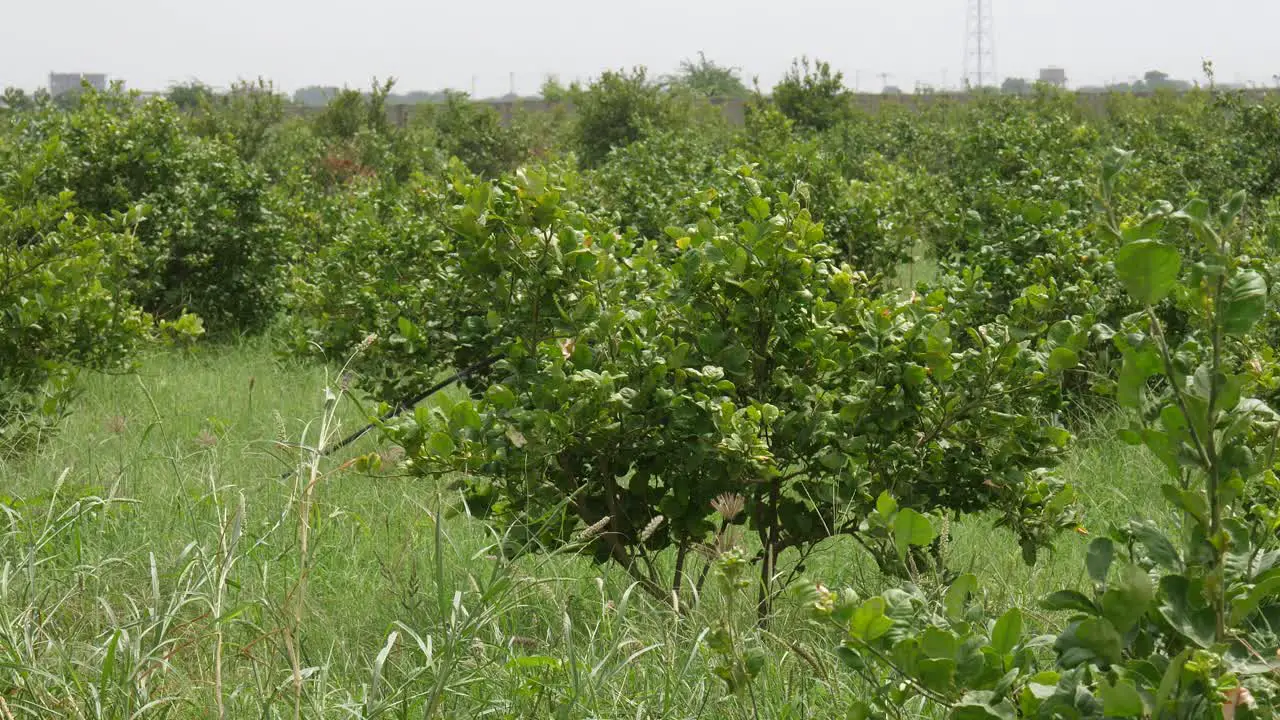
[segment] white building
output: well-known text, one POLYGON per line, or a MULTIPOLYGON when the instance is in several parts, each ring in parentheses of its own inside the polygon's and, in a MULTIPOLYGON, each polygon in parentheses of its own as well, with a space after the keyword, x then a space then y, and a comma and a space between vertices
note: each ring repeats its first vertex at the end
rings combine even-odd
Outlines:
POLYGON ((1067 83, 1067 78, 1065 70, 1061 68, 1049 67, 1040 70, 1039 77, 1039 82, 1059 87, 1066 87, 1067 83))
POLYGON ((49 91, 51 96, 55 97, 70 92, 80 91, 83 81, 98 91, 105 91, 107 87, 107 78, 106 74, 66 73, 55 73, 51 72, 49 78, 49 91))

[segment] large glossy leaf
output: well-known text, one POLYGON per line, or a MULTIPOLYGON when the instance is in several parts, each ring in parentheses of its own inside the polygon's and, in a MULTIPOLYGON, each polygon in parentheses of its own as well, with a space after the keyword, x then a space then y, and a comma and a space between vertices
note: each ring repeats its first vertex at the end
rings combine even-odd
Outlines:
POLYGON ((871 642, 883 636, 893 625, 893 621, 885 615, 886 602, 880 597, 873 597, 863 603, 854 614, 849 630, 851 636, 864 642, 871 642))
POLYGON ((1053 349, 1049 356, 1047 364, 1050 372, 1056 373, 1060 373, 1073 368, 1079 364, 1079 357, 1077 353, 1070 348, 1061 346, 1053 349))
POLYGON ((920 645, 922 652, 929 657, 936 658, 954 658, 958 645, 955 635, 949 631, 940 628, 930 627, 925 630, 920 639, 920 645))
POLYGON ((1117 252, 1115 263, 1117 275, 1130 295, 1141 304, 1153 305, 1168 296, 1176 285, 1181 263, 1181 257, 1177 249, 1170 245, 1155 240, 1145 239, 1128 243, 1117 252))
POLYGON ((1273 571, 1265 576, 1244 595, 1233 601, 1230 616, 1230 623, 1235 626, 1248 618, 1260 605, 1266 599, 1280 595, 1280 571, 1273 571))
POLYGON ((1114 543, 1108 538, 1099 537, 1090 542, 1086 558, 1086 564, 1090 577, 1097 583, 1105 583, 1113 560, 1114 552, 1114 543))
POLYGON ((1023 630, 1023 617, 1021 611, 1015 607, 1007 611, 996 623, 992 631, 991 646, 996 652, 1002 655, 1010 654, 1020 641, 1023 630))
POLYGON ((1266 282, 1260 274, 1249 269, 1235 274, 1225 282, 1219 319, 1225 332, 1237 335, 1247 333, 1265 313, 1268 293, 1266 282))
POLYGON ((1160 587, 1162 602, 1159 608, 1160 613, 1173 628, 1186 638, 1202 648, 1208 648, 1213 645, 1215 638, 1215 617, 1211 608, 1203 605, 1202 598, 1192 591, 1192 583, 1186 577, 1179 575, 1167 575, 1160 580, 1160 587))
POLYGON ((435 431, 430 436, 427 445, 427 449, 434 455, 442 457, 447 456, 454 451, 455 447, 452 437, 447 433, 442 431, 435 431))
POLYGON ((1182 560, 1178 552, 1165 533, 1148 520, 1135 520, 1130 522, 1128 529, 1145 549, 1148 557, 1159 566, 1166 569, 1177 571, 1182 568, 1182 560))
POLYGON ((969 597, 978 590, 978 581, 976 576, 972 574, 963 574, 956 579, 947 590, 944 599, 944 604, 948 617, 953 620, 958 620, 963 617, 966 604, 969 597))
POLYGON ((951 688, 955 677, 956 663, 953 658, 924 658, 918 662, 918 671, 921 682, 927 689, 937 692, 945 692, 951 688))
POLYGON ((925 546, 932 542, 936 536, 934 528, 927 518, 911 508, 907 508, 900 511, 895 517, 893 522, 895 543, 899 556, 905 558, 910 546, 925 546))
POLYGON ((1089 618, 1070 624, 1058 638, 1055 645, 1062 667, 1072 668, 1088 663, 1092 663, 1105 666, 1119 663, 1122 658, 1123 641, 1119 633, 1111 622, 1104 618, 1089 618))
POLYGON ((1101 598, 1103 614, 1122 634, 1132 628, 1150 607, 1154 598, 1154 588, 1146 571, 1136 565, 1125 565, 1117 577, 1101 598))
POLYGON ((1131 681, 1126 679, 1121 679, 1114 684, 1103 681, 1099 688, 1099 694, 1103 701, 1104 712, 1107 716, 1117 718, 1132 718, 1144 716, 1145 709, 1141 694, 1131 681))
POLYGON ((898 505, 896 501, 888 491, 883 491, 878 497, 876 501, 876 511, 887 519, 897 511, 898 505))

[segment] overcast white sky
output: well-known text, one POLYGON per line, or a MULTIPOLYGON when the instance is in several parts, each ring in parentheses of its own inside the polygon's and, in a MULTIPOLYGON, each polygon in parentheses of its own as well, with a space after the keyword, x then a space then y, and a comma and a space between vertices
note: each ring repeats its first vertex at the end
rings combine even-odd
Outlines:
MULTIPOLYGON (((660 75, 702 50, 714 61, 739 67, 768 87, 800 53, 825 59, 846 73, 848 85, 878 91, 881 73, 890 73, 889 82, 909 90, 916 82, 957 84, 963 70, 966 0, 640 0, 626 3, 613 0, 224 0, 6 0, 0 4, 0 86, 42 87, 50 71, 106 72, 138 89, 159 89, 194 78, 222 87, 238 78, 269 77, 287 91, 309 84, 367 86, 372 76, 396 76, 398 91, 475 87, 479 95, 505 94, 513 71, 519 93, 533 93, 548 72, 567 80, 591 76, 603 69, 642 64, 660 75)), ((1280 0, 994 0, 997 74, 1032 76, 1045 65, 1064 66, 1073 85, 1104 83, 1158 68, 1184 80, 1199 78, 1201 58, 1214 59, 1220 81, 1269 83, 1280 70, 1280 0)))

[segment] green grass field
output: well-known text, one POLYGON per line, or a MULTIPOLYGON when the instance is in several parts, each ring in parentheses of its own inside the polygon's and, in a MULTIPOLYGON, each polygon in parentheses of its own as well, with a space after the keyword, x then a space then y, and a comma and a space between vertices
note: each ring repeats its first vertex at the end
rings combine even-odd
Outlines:
MULTIPOLYGON (((304 445, 358 428, 365 417, 352 401, 341 399, 326 424, 325 387, 336 384, 337 370, 277 362, 266 339, 227 349, 154 355, 133 375, 86 377, 86 389, 60 433, 29 455, 0 465, 0 677, 17 679, 10 687, 0 683, 0 718, 537 717, 608 718, 839 717, 858 689, 856 676, 836 663, 831 633, 808 624, 796 602, 784 596, 766 633, 754 632, 754 599, 706 589, 697 607, 681 615, 639 592, 624 573, 567 553, 501 560, 497 532, 471 517, 447 489, 399 473, 394 454, 370 436, 343 455, 308 465, 304 445), (732 695, 714 674, 704 631, 725 618, 741 631, 741 641, 763 645, 771 661, 750 692, 732 695), (379 450, 387 461, 379 471, 363 472, 346 460, 379 450)), ((1086 537, 1070 532, 1034 569, 1023 565, 1014 539, 979 517, 951 528, 950 565, 979 576, 993 608, 1019 604, 1035 619, 1035 598, 1050 589, 1083 584, 1086 537)), ((1100 421, 1060 472, 1081 490, 1087 530, 1100 533, 1114 520, 1158 514, 1158 469, 1141 448, 1123 446, 1100 421)), ((834 586, 871 591, 884 585, 866 556, 853 542, 837 541, 821 547, 808 561, 804 576, 834 586)))

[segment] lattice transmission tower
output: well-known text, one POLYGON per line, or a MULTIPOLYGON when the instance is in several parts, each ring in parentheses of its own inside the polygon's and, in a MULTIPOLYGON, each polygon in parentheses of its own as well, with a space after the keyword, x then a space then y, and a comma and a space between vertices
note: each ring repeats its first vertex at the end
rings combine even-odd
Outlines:
POLYGON ((995 44, 992 0, 968 0, 968 9, 966 23, 966 33, 964 75, 963 81, 966 86, 975 88, 997 84, 995 60, 995 44))

